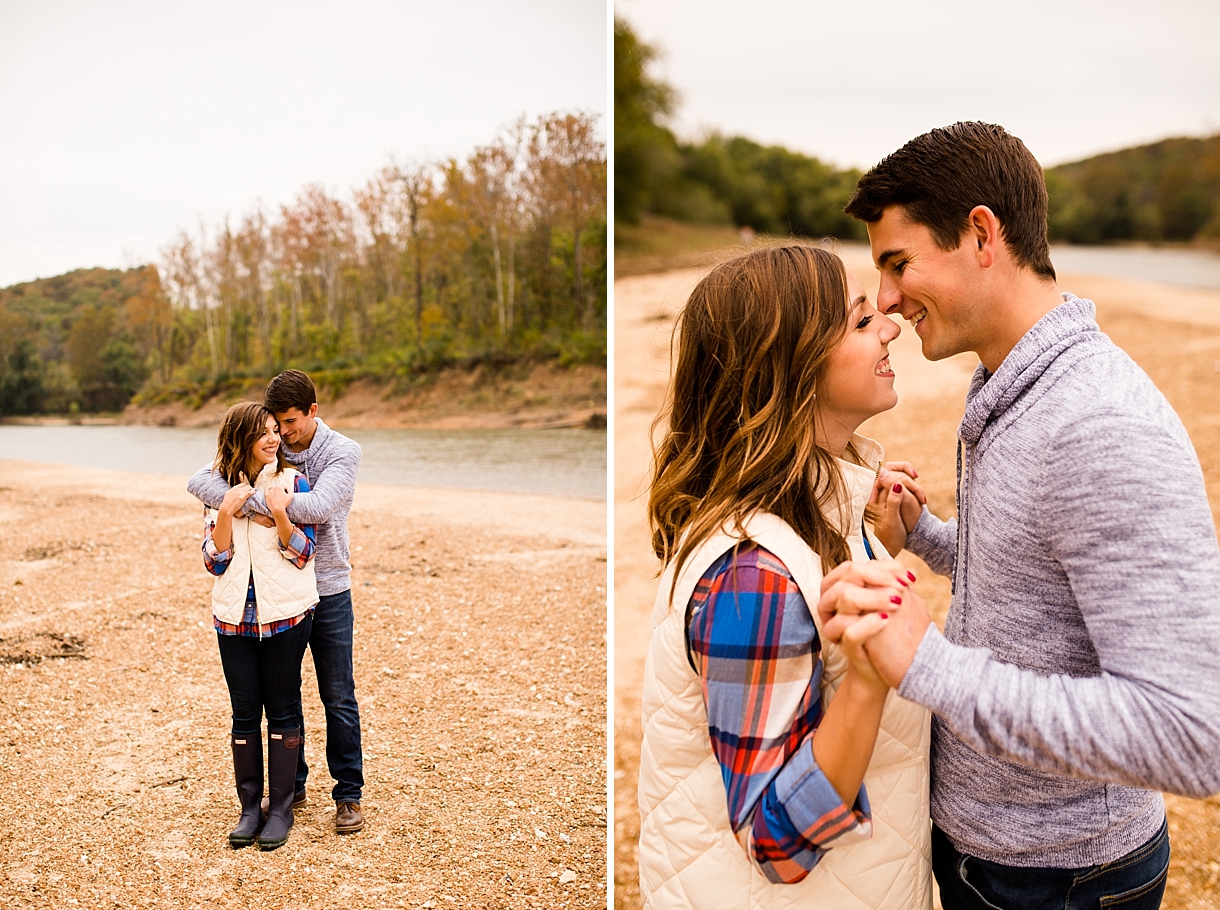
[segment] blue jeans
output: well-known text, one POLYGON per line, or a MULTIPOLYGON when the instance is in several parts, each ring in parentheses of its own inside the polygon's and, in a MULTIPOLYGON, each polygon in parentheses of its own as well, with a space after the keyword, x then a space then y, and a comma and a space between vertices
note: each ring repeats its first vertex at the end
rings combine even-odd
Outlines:
POLYGON ((945 910, 1102 910, 1155 910, 1160 907, 1168 871, 1170 848, 1167 824, 1163 824, 1159 832, 1149 841, 1125 856, 1108 863, 1077 869, 1005 866, 959 853, 941 830, 933 826, 932 853, 933 866, 945 910))
POLYGON ((241 636, 216 634, 223 670, 229 691, 232 711, 232 733, 237 736, 260 736, 263 713, 265 709, 269 729, 284 730, 297 726, 300 709, 301 665, 305 648, 311 634, 311 618, 307 617, 293 627, 263 639, 241 636))
MULTIPOLYGON (((360 802, 364 782, 359 711, 355 693, 353 666, 353 610, 350 590, 336 594, 321 596, 316 608, 308 643, 314 663, 320 697, 325 709, 327 732, 326 754, 329 772, 336 782, 332 790, 332 799, 337 802, 360 802)), ((305 788, 308 771, 304 747, 298 751, 296 790, 301 793, 305 788)), ((304 736, 304 721, 298 688, 296 721, 304 736)))

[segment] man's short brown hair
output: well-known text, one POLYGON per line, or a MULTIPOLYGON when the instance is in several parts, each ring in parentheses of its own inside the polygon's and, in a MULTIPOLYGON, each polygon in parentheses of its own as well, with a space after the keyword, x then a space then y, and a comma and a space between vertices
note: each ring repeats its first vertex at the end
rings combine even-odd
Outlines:
POLYGON ((943 250, 956 249, 969 225, 969 212, 977 205, 988 206, 1001 223, 1002 237, 1017 263, 1052 281, 1056 276, 1050 260, 1047 236, 1048 199, 1043 170, 1022 142, 997 125, 975 122, 961 122, 934 130, 913 139, 885 158, 861 178, 844 212, 867 223, 877 222, 887 206, 901 206, 910 219, 929 228, 937 245, 943 250))
POLYGON ((316 393, 314 385, 306 373, 299 370, 291 369, 280 373, 268 384, 264 398, 264 406, 274 414, 279 414, 295 407, 305 414, 316 401, 316 393))

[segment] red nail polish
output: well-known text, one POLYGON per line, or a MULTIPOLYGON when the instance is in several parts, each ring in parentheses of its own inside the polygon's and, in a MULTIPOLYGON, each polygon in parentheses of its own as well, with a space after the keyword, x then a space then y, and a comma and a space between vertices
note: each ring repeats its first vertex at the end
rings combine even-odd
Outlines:
POLYGON ((903 578, 898 578, 897 580, 901 585, 905 587, 909 586, 909 582, 903 578))
POLYGON ((901 605, 902 601, 901 597, 897 596, 891 596, 890 601, 897 605, 901 605))
POLYGON ((886 613, 880 613, 880 618, 884 620, 888 619, 888 614, 886 613))
POLYGON ((892 489, 893 493, 897 494, 901 494, 902 488, 900 484, 895 484, 892 489))
POLYGON ((911 582, 912 581, 913 582, 917 580, 915 574, 911 572, 908 570, 907 574, 911 582))

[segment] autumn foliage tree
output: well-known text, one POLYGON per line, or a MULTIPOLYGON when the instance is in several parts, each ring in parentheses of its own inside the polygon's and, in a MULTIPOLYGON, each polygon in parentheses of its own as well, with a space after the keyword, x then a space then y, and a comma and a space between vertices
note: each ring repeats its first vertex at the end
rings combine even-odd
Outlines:
POLYGON ((464 158, 387 163, 364 184, 344 194, 310 184, 274 212, 257 208, 239 218, 181 233, 163 248, 159 263, 128 272, 88 273, 108 287, 104 295, 77 289, 62 303, 39 297, 34 283, 0 292, 0 319, 15 327, 0 349, 0 413, 64 406, 69 401, 86 410, 121 408, 142 385, 153 395, 245 377, 264 377, 291 365, 337 379, 406 377, 449 364, 559 357, 564 362, 604 362, 606 326, 606 152, 596 115, 560 111, 531 121, 521 116, 464 158))

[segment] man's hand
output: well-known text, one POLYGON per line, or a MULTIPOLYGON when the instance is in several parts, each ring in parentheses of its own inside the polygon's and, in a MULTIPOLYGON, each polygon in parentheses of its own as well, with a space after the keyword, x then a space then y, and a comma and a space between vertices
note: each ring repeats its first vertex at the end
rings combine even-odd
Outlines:
POLYGON ((889 619, 879 633, 865 641, 864 646, 878 674, 887 684, 896 689, 900 686, 931 623, 931 619, 925 602, 913 591, 907 591, 899 608, 889 614, 889 619))

